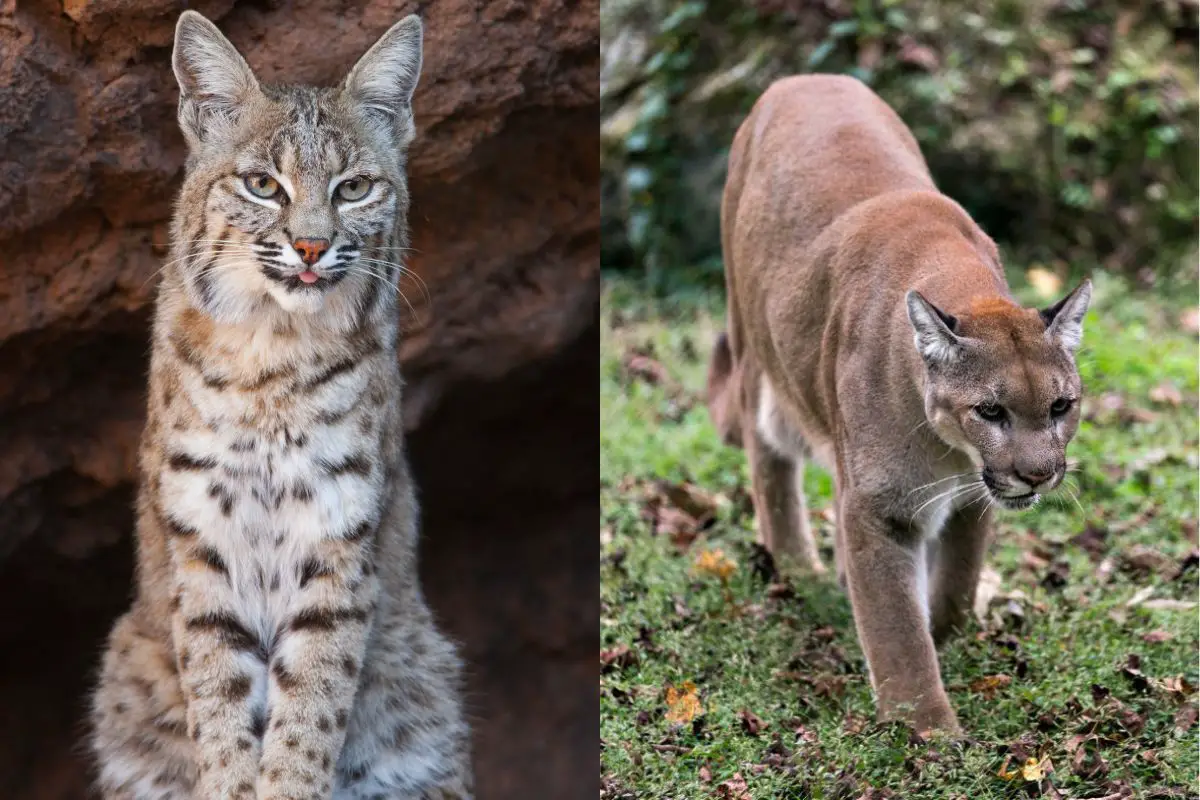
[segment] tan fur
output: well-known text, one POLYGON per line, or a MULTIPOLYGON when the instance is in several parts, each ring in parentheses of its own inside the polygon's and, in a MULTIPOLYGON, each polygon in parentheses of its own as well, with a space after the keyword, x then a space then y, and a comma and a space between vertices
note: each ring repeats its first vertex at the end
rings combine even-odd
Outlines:
POLYGON ((402 436, 396 288, 407 231, 403 145, 412 137, 408 103, 420 63, 420 25, 414 17, 392 28, 339 89, 259 87, 248 67, 210 22, 186 11, 177 30, 176 68, 184 95, 179 117, 192 150, 174 224, 172 256, 163 271, 152 335, 147 422, 142 441, 137 516, 137 579, 134 606, 114 625, 92 707, 92 743, 105 800, 328 800, 471 798, 472 786, 466 728, 460 705, 460 662, 452 644, 440 633, 423 598, 417 572, 418 509, 402 436), (243 172, 276 172, 289 194, 270 207, 245 195, 243 172), (343 173, 373 175, 373 194, 357 206, 330 193, 343 173), (306 264, 292 249, 318 238, 332 239, 329 259, 306 264), (363 93, 353 75, 404 89, 399 97, 363 93), (322 274, 316 286, 297 280, 306 265, 322 274), (395 103, 385 117, 363 103, 395 103))
POLYGON ((728 292, 728 335, 718 338, 710 365, 709 406, 723 440, 746 448, 761 540, 772 551, 822 569, 807 522, 800 482, 805 458, 814 457, 835 475, 838 573, 847 586, 881 715, 909 717, 921 729, 956 729, 958 724, 941 682, 934 643, 963 623, 972 601, 990 530, 993 503, 1025 508, 1063 479, 1066 445, 1077 427, 1080 384, 1073 357, 1091 290, 1086 282, 1056 306, 1041 312, 1020 308, 1009 294, 995 245, 958 205, 936 190, 913 136, 892 110, 860 82, 847 77, 805 76, 779 80, 761 97, 734 139, 722 209, 722 233, 728 292))

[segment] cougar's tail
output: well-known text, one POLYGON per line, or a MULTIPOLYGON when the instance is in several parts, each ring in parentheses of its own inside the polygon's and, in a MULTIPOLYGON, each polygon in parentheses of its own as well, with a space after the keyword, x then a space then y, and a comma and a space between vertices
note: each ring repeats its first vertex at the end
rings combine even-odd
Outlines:
POLYGON ((742 447, 742 424, 740 414, 740 382, 735 379, 735 368, 727 334, 721 331, 716 337, 710 359, 706 391, 707 405, 715 426, 723 442, 728 445, 742 447))

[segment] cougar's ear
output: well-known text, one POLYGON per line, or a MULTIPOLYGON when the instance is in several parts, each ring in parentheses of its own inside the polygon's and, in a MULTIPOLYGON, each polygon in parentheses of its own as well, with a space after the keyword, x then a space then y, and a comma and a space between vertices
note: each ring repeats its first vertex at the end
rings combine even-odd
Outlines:
POLYGON ((957 326, 956 318, 940 310, 916 290, 910 290, 905 297, 909 321, 913 327, 915 345, 926 364, 932 367, 943 366, 952 363, 960 357, 963 349, 963 341, 953 332, 957 326))
POLYGON ((172 64, 180 89, 178 115, 180 126, 189 145, 194 146, 229 129, 236 122, 243 103, 259 91, 259 85, 249 66, 234 47, 212 22, 197 12, 189 10, 183 12, 177 22, 172 64))
POLYGON ((1039 312, 1047 327, 1046 336, 1052 341, 1072 353, 1077 350, 1082 340, 1083 328, 1083 321, 1090 303, 1092 291, 1091 280, 1086 279, 1069 294, 1057 303, 1039 312))

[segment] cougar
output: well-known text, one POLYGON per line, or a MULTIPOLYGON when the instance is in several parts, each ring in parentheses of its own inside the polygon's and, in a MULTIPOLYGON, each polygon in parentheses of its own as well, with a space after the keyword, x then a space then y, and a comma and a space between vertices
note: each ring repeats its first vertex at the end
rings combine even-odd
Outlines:
POLYGON ((960 729, 940 676, 936 646, 964 622, 972 604, 992 525, 992 508, 1025 509, 1058 486, 1066 470, 1065 449, 1078 428, 1081 383, 1074 360, 1092 287, 1086 280, 1059 302, 1043 311, 1024 308, 1012 299, 995 245, 960 206, 937 190, 914 138, 895 112, 862 83, 849 77, 814 75, 784 78, 768 88, 740 127, 733 142, 720 215, 727 294, 727 332, 717 336, 708 376, 708 406, 723 441, 746 449, 760 541, 773 553, 824 571, 808 524, 800 477, 809 457, 832 472, 835 484, 837 574, 847 589, 880 717, 908 719, 921 731, 960 729))

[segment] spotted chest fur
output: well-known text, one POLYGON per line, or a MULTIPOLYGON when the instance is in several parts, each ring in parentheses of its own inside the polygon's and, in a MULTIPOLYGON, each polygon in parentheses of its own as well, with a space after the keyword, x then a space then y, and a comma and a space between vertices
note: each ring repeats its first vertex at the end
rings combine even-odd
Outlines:
MULTIPOLYGON (((313 583, 339 568, 321 557, 322 543, 344 542, 343 559, 373 536, 383 514, 390 459, 380 432, 387 423, 389 399, 400 391, 388 359, 394 359, 394 330, 358 331, 355 344, 316 350, 311 335, 216 330, 187 309, 169 324, 151 387, 160 389, 157 447, 161 454, 156 501, 169 529, 178 531, 180 541, 196 540, 190 548, 177 548, 178 559, 198 561, 228 596, 227 610, 270 652, 313 583)), ((363 551, 360 564, 346 565, 360 573, 371 569, 369 549, 363 551)), ((266 684, 256 677, 255 689, 264 693, 266 684)), ((255 670, 265 673, 265 662, 255 670)))

